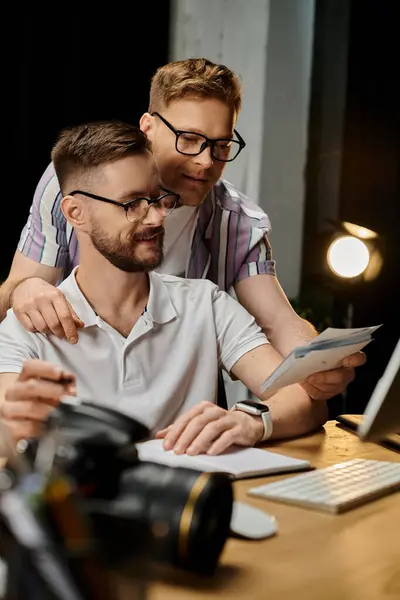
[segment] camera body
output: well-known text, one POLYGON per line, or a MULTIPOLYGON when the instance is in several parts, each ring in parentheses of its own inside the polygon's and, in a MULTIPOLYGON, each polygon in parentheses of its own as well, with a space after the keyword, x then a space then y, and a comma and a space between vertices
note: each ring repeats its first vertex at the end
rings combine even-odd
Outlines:
MULTIPOLYGON (((29 444, 25 453, 31 468, 30 472, 22 476, 9 471, 12 482, 5 491, 0 489, 0 524, 10 539, 16 540, 18 535, 7 511, 11 504, 5 500, 11 493, 20 498, 20 505, 43 530, 48 541, 79 589, 86 590, 83 598, 94 597, 87 592, 95 582, 86 580, 89 572, 98 573, 97 582, 101 579, 102 565, 115 570, 125 563, 146 565, 159 561, 188 571, 211 576, 217 567, 219 558, 229 533, 233 502, 233 491, 230 476, 222 473, 201 473, 192 469, 169 467, 139 460, 135 444, 148 438, 150 432, 140 423, 115 411, 86 402, 75 404, 63 404, 51 414, 48 424, 48 432, 39 442, 29 444), (37 467, 54 452, 50 474, 37 473, 37 467), (89 560, 91 570, 86 567, 89 560)), ((17 540, 17 544, 22 550, 23 540, 17 540)))

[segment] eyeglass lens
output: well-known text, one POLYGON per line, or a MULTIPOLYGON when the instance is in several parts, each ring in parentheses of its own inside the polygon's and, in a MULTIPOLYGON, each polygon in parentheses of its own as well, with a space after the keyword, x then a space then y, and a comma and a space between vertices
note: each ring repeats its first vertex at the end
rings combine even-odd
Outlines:
POLYGON ((150 204, 145 198, 138 199, 129 205, 126 212, 128 220, 132 222, 143 219, 146 215, 151 205, 164 217, 168 216, 176 206, 177 198, 174 194, 165 194, 158 202, 150 204))
MULTIPOLYGON (((177 137, 177 150, 183 154, 192 155, 196 155, 203 151, 207 145, 207 141, 205 137, 199 134, 191 133, 180 133, 177 137)), ((221 140, 214 142, 211 146, 211 154, 215 159, 223 161, 231 160, 237 156, 241 149, 238 141, 234 140, 221 140)))

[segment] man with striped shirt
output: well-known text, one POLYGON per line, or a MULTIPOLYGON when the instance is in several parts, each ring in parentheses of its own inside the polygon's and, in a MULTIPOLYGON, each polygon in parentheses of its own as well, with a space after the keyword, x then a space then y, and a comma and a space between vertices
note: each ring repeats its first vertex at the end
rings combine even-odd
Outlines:
MULTIPOLYGON (((224 290, 234 291, 238 300, 256 319, 280 355, 287 355, 294 347, 309 342, 316 334, 314 327, 299 317, 293 310, 278 282, 267 235, 271 226, 265 213, 222 177, 223 167, 243 150, 246 143, 234 127, 241 104, 241 92, 238 78, 230 69, 203 59, 192 59, 167 64, 158 70, 152 80, 149 109, 140 119, 140 127, 152 142, 164 187, 180 194, 184 205, 176 209, 166 225, 164 260, 159 270, 163 273, 194 278, 208 278, 224 290)), ((75 234, 61 212, 61 194, 53 166, 49 165, 38 185, 27 223, 22 233, 9 276, 0 291, 0 319, 11 305, 18 319, 29 331, 51 332, 76 344, 82 323, 55 284, 65 278, 78 262, 78 246, 75 234)), ((364 363, 365 357, 361 352, 346 359, 342 367, 312 376, 303 385, 311 397, 324 400, 343 392, 354 377, 354 367, 364 363)))

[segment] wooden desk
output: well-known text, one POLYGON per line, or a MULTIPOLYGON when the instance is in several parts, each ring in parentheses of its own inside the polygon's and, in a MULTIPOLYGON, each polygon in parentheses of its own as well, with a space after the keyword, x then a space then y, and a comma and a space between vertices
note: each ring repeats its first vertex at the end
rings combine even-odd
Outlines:
MULTIPOLYGON (((160 575, 159 580, 153 583, 149 591, 149 600, 241 599, 251 600, 400 600, 400 492, 390 495, 340 515, 331 515, 307 509, 280 504, 246 495, 246 490, 253 485, 255 480, 235 482, 235 497, 267 511, 276 517, 279 528, 278 535, 273 538, 252 542, 230 539, 225 546, 218 572, 212 581, 208 582, 187 574, 160 575)), ((346 431, 330 421, 319 434, 271 446, 291 456, 308 459, 318 468, 354 458, 400 461, 400 454, 371 443, 363 443, 352 433, 346 431)), ((278 479, 269 477, 256 480, 257 485, 278 479)))
MULTIPOLYGON (((239 600, 400 600, 400 492, 390 495, 340 515, 331 515, 307 509, 276 503, 245 495, 249 487, 278 479, 278 476, 235 482, 235 497, 275 515, 279 528, 278 536, 266 540, 253 542, 229 539, 225 547, 217 573, 210 581, 186 573, 159 568, 154 575, 154 580, 148 591, 148 600, 198 600, 202 599, 239 600)), ((360 442, 355 435, 342 429, 333 422, 329 422, 321 432, 304 438, 269 446, 291 456, 308 459, 318 468, 354 458, 400 461, 400 454, 377 445, 360 442)), ((131 585, 119 577, 115 584, 121 598, 134 598, 131 585)))

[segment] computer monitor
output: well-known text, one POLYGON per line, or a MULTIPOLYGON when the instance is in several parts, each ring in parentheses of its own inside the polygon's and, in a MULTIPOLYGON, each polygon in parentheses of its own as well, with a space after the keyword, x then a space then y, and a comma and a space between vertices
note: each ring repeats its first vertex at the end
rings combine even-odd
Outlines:
POLYGON ((358 427, 358 436, 364 441, 375 441, 382 440, 386 435, 395 433, 400 434, 400 338, 388 363, 384 373, 377 383, 364 412, 363 421, 358 427))

